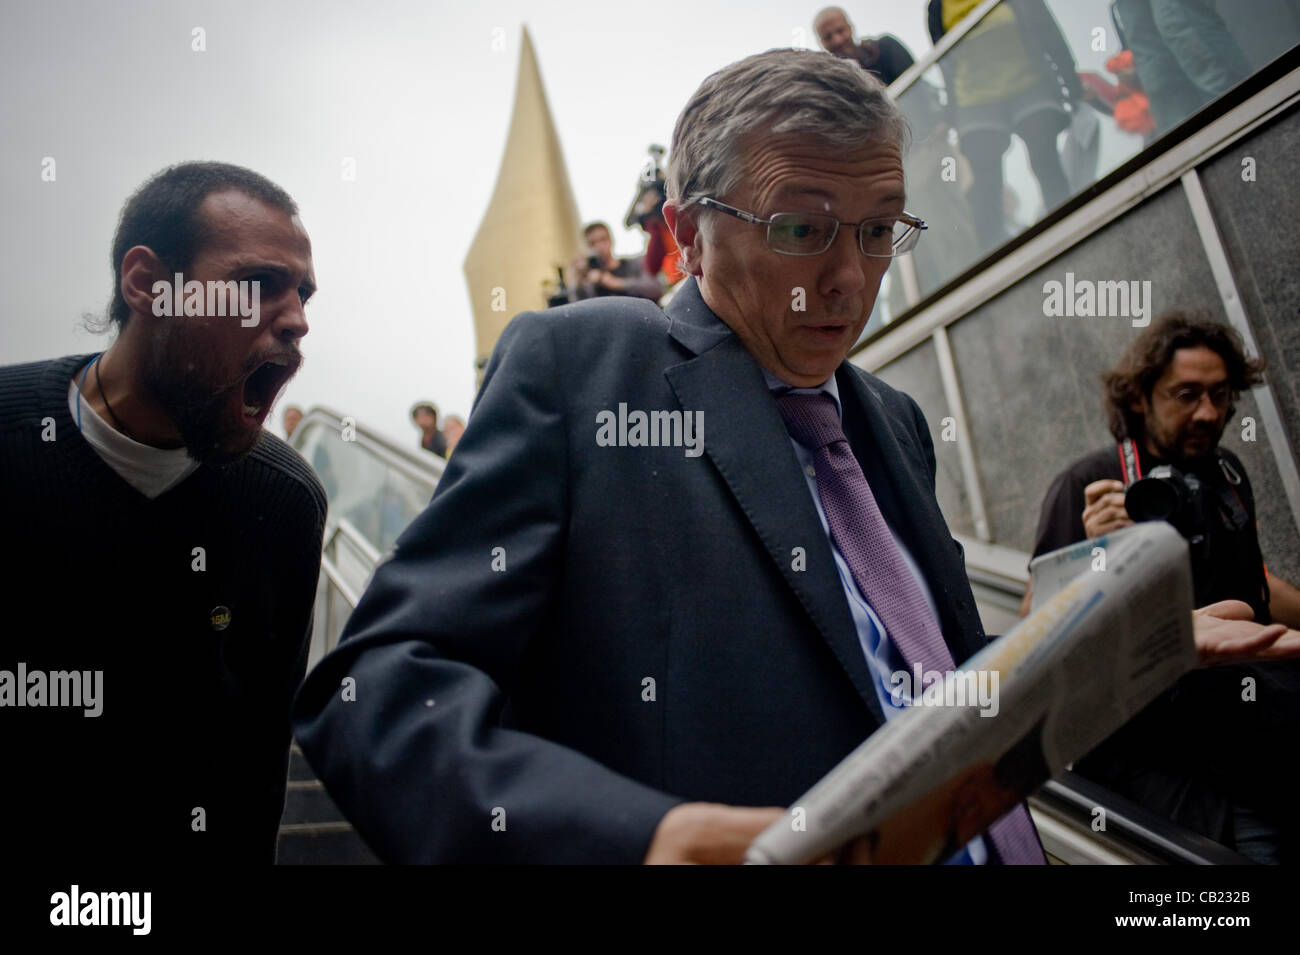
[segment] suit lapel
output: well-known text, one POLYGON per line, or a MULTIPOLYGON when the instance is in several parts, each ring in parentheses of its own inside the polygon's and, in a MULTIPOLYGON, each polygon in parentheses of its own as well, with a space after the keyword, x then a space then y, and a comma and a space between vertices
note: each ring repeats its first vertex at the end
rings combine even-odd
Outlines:
POLYGON ((666 369, 665 375, 684 412, 702 411, 705 425, 705 452, 721 475, 769 555, 840 662, 857 691, 878 721, 884 721, 831 552, 786 430, 758 366, 734 334, 705 305, 693 280, 677 294, 669 308, 672 337, 695 353, 694 358, 666 369), (807 568, 795 570, 796 548, 803 548, 807 568))

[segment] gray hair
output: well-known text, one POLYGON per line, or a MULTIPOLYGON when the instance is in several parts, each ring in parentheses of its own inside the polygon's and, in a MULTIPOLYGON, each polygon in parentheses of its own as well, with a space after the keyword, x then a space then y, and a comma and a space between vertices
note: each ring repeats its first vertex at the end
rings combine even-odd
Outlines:
POLYGON ((667 171, 667 195, 687 208, 706 195, 725 195, 739 184, 743 174, 742 151, 749 137, 764 135, 794 135, 832 147, 856 147, 885 141, 906 152, 911 134, 904 115, 887 96, 884 85, 855 62, 827 53, 793 49, 773 49, 738 61, 708 76, 689 100, 676 121, 667 171))

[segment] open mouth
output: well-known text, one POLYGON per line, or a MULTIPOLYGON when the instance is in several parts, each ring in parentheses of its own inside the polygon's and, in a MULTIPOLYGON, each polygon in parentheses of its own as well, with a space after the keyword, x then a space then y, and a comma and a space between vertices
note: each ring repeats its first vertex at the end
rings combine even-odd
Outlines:
POLYGON ((282 387, 296 370, 296 364, 286 358, 273 358, 262 363, 245 379, 242 395, 242 412, 245 417, 253 419, 259 423, 282 387))

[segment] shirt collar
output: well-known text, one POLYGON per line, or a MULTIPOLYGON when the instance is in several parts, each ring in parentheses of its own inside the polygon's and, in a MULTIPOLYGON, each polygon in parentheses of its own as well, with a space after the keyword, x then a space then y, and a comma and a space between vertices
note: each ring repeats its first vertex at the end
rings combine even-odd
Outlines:
POLYGON ((804 388, 792 386, 771 373, 765 368, 761 368, 768 388, 774 395, 781 394, 814 394, 823 393, 829 395, 835 403, 837 414, 842 418, 842 409, 835 375, 833 373, 822 385, 811 388, 804 388))

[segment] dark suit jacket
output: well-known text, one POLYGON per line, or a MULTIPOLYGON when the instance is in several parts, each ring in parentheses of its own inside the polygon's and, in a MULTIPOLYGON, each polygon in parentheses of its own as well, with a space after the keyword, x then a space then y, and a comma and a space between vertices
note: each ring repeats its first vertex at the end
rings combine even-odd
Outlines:
MULTIPOLYGON (((639 862, 663 813, 681 801, 788 806, 878 726, 882 717, 828 544, 793 449, 758 365, 689 280, 665 312, 649 302, 619 297, 520 315, 506 328, 489 363, 471 420, 429 506, 399 538, 394 556, 377 570, 337 649, 310 674, 295 704, 295 727, 303 750, 330 792, 376 852, 387 861, 639 862), (599 447, 597 415, 622 403, 631 410, 703 411, 705 454, 691 458, 682 447, 599 447), (344 678, 355 678, 355 701, 344 701, 344 678), (796 547, 806 553, 806 569, 794 570, 796 547)), ((847 433, 887 519, 914 555, 933 593, 954 661, 962 662, 985 643, 958 544, 951 538, 934 495, 935 456, 924 418, 915 401, 846 362, 837 371, 847 433)))

